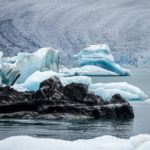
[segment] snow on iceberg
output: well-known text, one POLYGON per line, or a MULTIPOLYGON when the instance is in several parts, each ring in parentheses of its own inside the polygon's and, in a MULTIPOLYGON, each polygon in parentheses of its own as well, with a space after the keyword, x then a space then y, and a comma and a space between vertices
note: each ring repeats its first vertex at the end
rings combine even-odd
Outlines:
POLYGON ((96 95, 101 96, 106 100, 112 99, 110 98, 115 94, 119 94, 127 100, 139 100, 147 98, 147 94, 146 96, 143 91, 139 89, 139 88, 127 83, 128 82, 116 82, 112 83, 98 83, 92 84, 89 86, 89 90, 94 92, 96 95))
POLYGON ((116 76, 117 74, 108 70, 105 69, 98 66, 90 65, 85 65, 85 66, 78 68, 79 67, 73 68, 69 68, 71 69, 65 68, 61 69, 60 72, 61 73, 65 75, 63 76, 79 76, 77 75, 86 76, 116 76))
POLYGON ((74 56, 78 61, 80 66, 91 65, 93 65, 98 66, 113 72, 117 73, 118 75, 122 75, 127 76, 125 75, 130 75, 130 71, 121 67, 121 66, 115 63, 114 58, 111 53, 108 46, 104 44, 102 45, 90 45, 90 46, 86 48, 81 51, 80 52, 80 53, 74 56))
POLYGON ((134 136, 128 139, 121 139, 113 136, 107 135, 91 139, 83 139, 72 141, 68 141, 57 139, 40 138, 36 138, 28 136, 15 136, 4 139, 0 141, 0 148, 3 150, 61 150, 87 150, 149 150, 150 146, 150 135, 146 134, 134 136))
POLYGON ((18 58, 15 63, 15 64, 20 71, 21 76, 20 77, 17 82, 19 83, 23 83, 30 75, 37 71, 43 71, 50 70, 58 72, 59 68, 60 58, 60 53, 59 51, 49 47, 47 48, 42 48, 37 51, 33 53, 19 53, 18 58))

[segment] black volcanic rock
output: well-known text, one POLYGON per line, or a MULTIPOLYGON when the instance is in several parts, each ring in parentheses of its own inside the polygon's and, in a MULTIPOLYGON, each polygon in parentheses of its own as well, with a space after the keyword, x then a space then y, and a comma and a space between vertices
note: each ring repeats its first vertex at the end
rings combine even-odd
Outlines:
POLYGON ((48 79, 42 82, 38 91, 34 92, 19 92, 14 90, 9 87, 0 87, 0 118, 24 118, 29 119, 33 118, 38 119, 50 119, 71 118, 69 119, 78 118, 97 118, 95 119, 104 118, 134 118, 134 113, 131 105, 118 94, 113 96, 110 101, 106 101, 101 97, 96 95, 92 92, 88 91, 88 86, 83 84, 72 83, 68 85, 63 86, 58 78, 54 76, 54 77, 48 79))

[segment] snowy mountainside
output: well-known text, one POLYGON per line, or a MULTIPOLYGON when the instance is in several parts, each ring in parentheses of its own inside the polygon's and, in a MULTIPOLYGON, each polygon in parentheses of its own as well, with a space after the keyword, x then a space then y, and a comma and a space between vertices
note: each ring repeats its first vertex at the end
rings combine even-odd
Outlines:
POLYGON ((117 63, 126 66, 150 66, 150 1, 148 0, 84 0, 28 0, 24 1, 16 0, 0 0, 0 48, 4 53, 5 56, 13 56, 20 52, 24 51, 29 52, 34 51, 42 47, 53 47, 62 51, 62 63, 66 65, 71 65, 76 63, 72 56, 88 45, 95 44, 101 44, 105 43, 109 45, 111 51, 114 56, 117 63))

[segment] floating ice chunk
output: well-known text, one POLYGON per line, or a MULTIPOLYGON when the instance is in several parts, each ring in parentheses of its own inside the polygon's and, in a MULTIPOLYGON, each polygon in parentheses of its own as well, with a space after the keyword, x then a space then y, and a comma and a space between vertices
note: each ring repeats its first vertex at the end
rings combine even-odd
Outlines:
POLYGON ((2 63, 4 62, 0 61, 0 74, 2 78, 2 83, 3 83, 9 86, 13 84, 19 76, 20 75, 20 71, 19 70, 15 65, 7 63, 2 63))
POLYGON ((90 65, 86 65, 80 68, 70 68, 72 69, 62 68, 64 69, 60 70, 60 73, 62 73, 66 76, 79 76, 77 75, 85 76, 83 75, 88 76, 113 76, 118 74, 115 73, 105 69, 98 66, 90 65))
POLYGON ((120 65, 116 64, 112 55, 110 52, 109 48, 108 46, 104 44, 105 45, 90 45, 90 46, 86 48, 81 51, 80 52, 80 53, 74 56, 79 62, 80 67, 81 66, 90 65, 94 65, 99 66, 110 71, 117 73, 119 75, 130 75, 130 71, 121 67, 120 65))
MULTIPOLYGON (((28 77, 24 83, 19 86, 21 86, 25 89, 27 89, 29 91, 37 91, 39 89, 40 83, 44 81, 45 80, 46 80, 51 77, 54 76, 59 76, 58 73, 51 71, 43 71, 45 72, 36 71, 36 72, 32 74, 32 75, 28 77)), ((17 85, 16 88, 17 90, 17 85)))
POLYGON ((80 83, 88 85, 90 85, 92 82, 90 77, 82 76, 76 76, 72 77, 66 77, 60 78, 61 81, 64 86, 71 83, 80 83))
POLYGON ((35 138, 27 136, 18 136, 10 137, 6 139, 0 141, 0 148, 3 150, 48 150, 82 150, 80 149, 85 150, 149 150, 150 146, 150 135, 140 135, 132 137, 129 139, 122 139, 112 136, 105 135, 105 136, 98 137, 93 139, 89 139, 72 141, 68 141, 56 139, 40 138, 35 138))
POLYGON ((114 94, 119 94, 127 100, 139 100, 143 99, 147 97, 148 96, 144 94, 144 92, 137 87, 136 87, 125 82, 116 82, 112 83, 100 83, 92 84, 89 86, 89 90, 94 92, 97 95, 102 96, 105 100, 109 100, 114 94))
POLYGON ((59 51, 49 47, 47 48, 42 48, 37 51, 33 53, 18 54, 20 55, 17 57, 22 58, 17 60, 16 61, 15 65, 17 66, 20 71, 21 76, 20 77, 18 81, 18 83, 22 83, 32 74, 37 71, 45 71, 50 70, 58 72, 59 68, 60 58, 60 53, 59 51))

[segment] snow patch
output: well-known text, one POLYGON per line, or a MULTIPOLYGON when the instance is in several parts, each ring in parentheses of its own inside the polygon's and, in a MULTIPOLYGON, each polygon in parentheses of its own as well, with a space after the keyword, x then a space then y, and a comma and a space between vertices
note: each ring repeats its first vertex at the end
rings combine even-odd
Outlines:
POLYGON ((150 135, 142 134, 144 135, 140 135, 134 136, 128 139, 121 139, 113 136, 107 135, 99 137, 92 139, 87 139, 85 140, 81 139, 74 141, 68 141, 56 139, 36 138, 31 137, 27 136, 18 136, 10 137, 6 139, 0 141, 0 148, 3 150, 20 150, 18 149, 25 150, 70 150, 115 150, 149 150, 150 146, 150 135))

